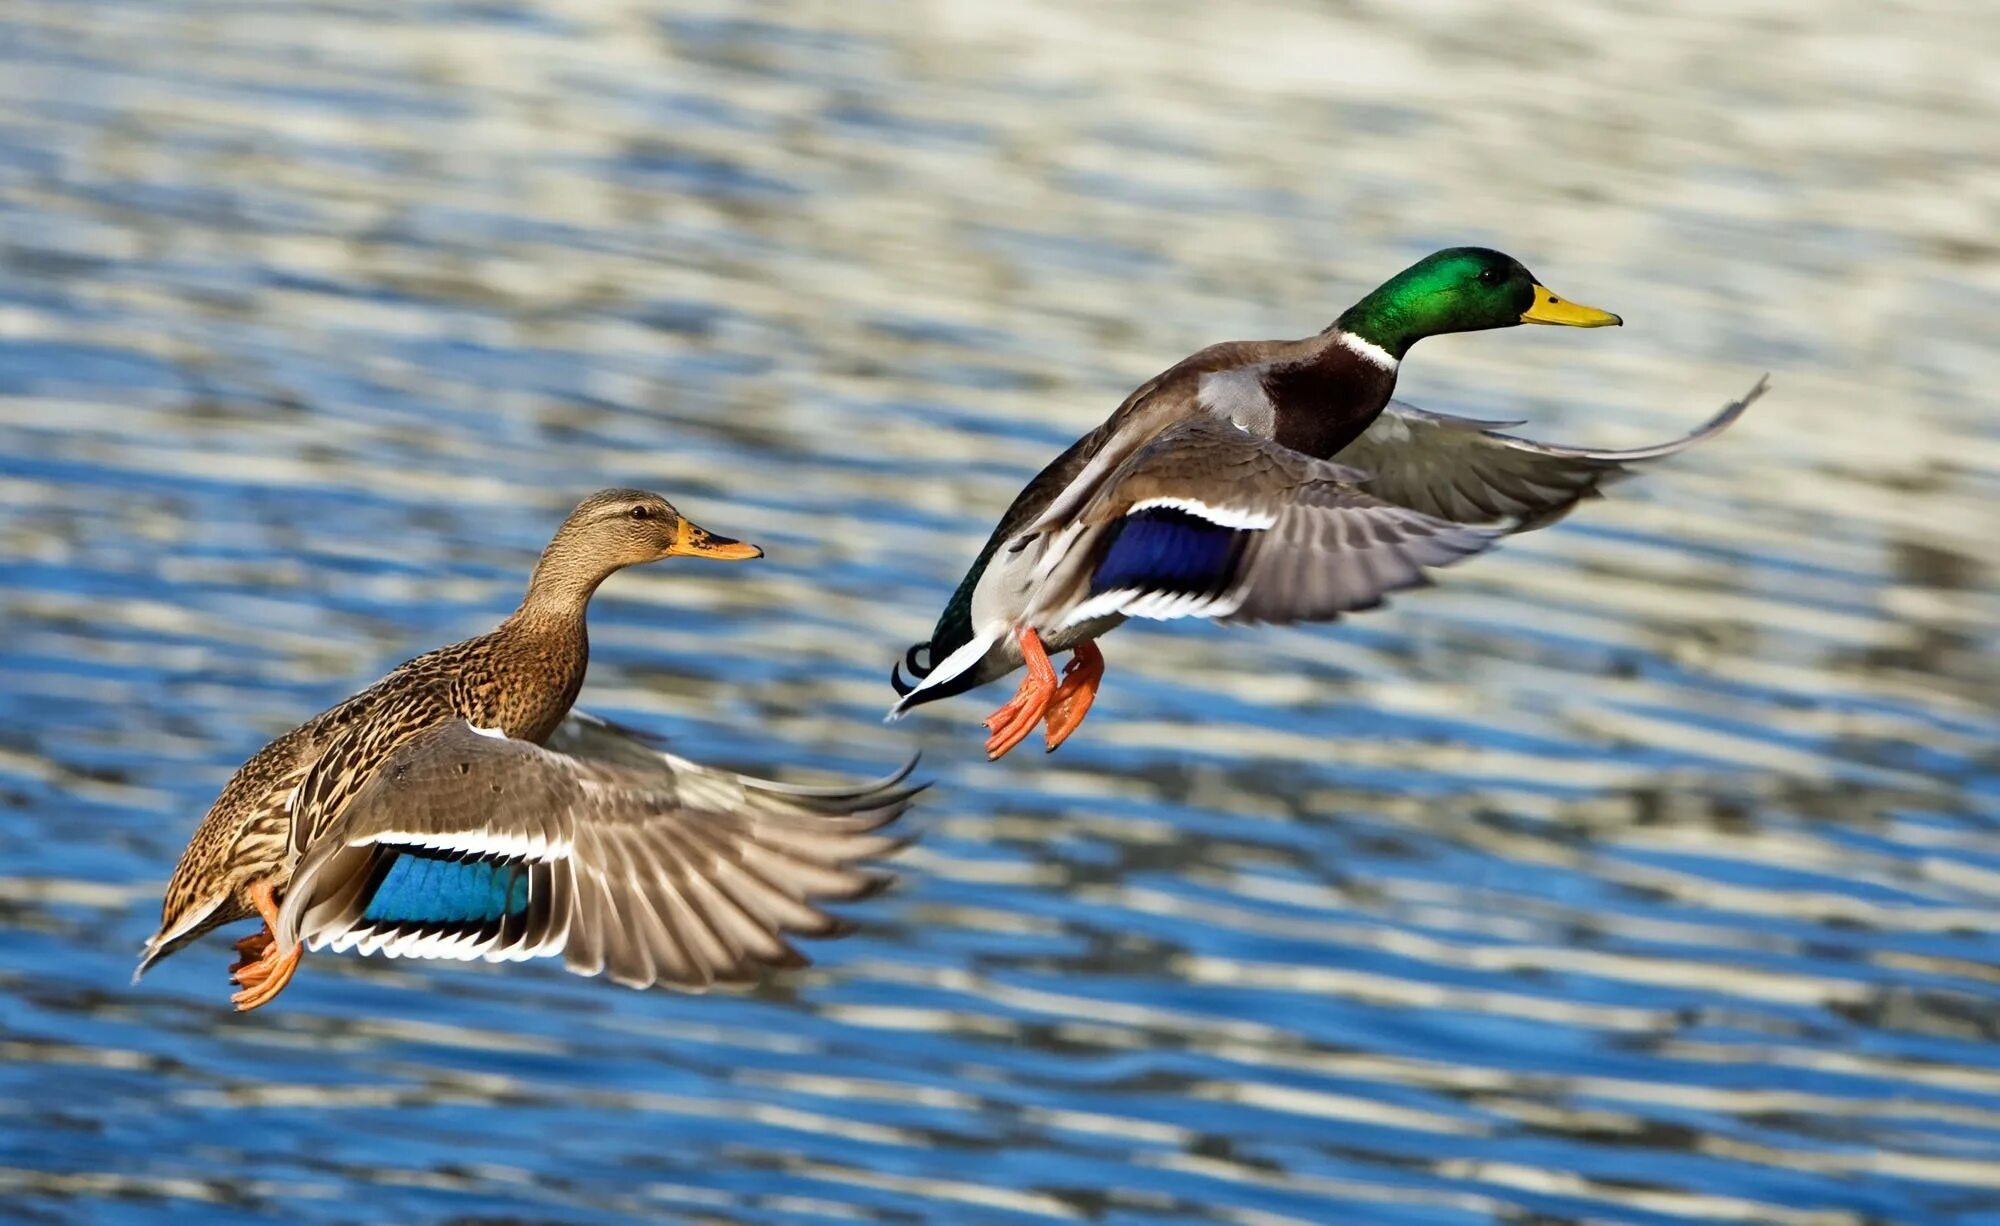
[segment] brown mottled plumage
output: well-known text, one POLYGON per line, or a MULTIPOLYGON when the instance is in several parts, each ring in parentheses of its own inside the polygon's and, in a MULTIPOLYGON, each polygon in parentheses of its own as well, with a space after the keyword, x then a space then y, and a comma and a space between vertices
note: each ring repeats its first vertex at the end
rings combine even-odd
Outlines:
MULTIPOLYGON (((860 837, 898 814, 911 792, 895 778, 864 788, 813 793, 762 783, 659 754, 592 720, 589 731, 568 734, 575 758, 538 748, 562 727, 584 679, 588 657, 584 612, 597 586, 617 569, 675 555, 736 559, 760 556, 761 550, 698 529, 656 494, 608 489, 579 504, 544 551, 519 608, 494 631, 414 658, 355 696, 271 742, 236 772, 198 828, 168 884, 159 932, 149 941, 140 971, 214 927, 255 916, 266 920, 266 931, 239 942, 237 1007, 251 1009, 275 996, 298 959, 296 923, 274 944, 280 904, 294 920, 308 899, 291 897, 292 875, 332 841, 355 839, 364 880, 324 879, 366 904, 399 860, 484 865, 504 886, 500 916, 459 915, 480 884, 445 882, 441 916, 368 917, 389 951, 440 956, 390 939, 453 929, 458 956, 502 956, 481 933, 516 922, 514 877, 526 895, 529 859, 545 881, 550 855, 511 857, 492 851, 515 836, 496 821, 556 821, 522 802, 527 795, 556 795, 547 781, 579 774, 593 781, 588 802, 558 816, 569 828, 588 827, 599 807, 634 828, 741 823, 727 806, 774 809, 803 826, 824 817, 836 837, 812 849, 814 896, 853 896, 880 882, 851 863, 885 849, 887 841, 860 837), (501 757, 511 774, 477 773, 461 735, 485 747, 521 746, 522 753, 501 757), (441 827, 412 803, 458 814, 458 827, 441 827), (431 820, 414 843, 399 842, 398 829, 431 820), (413 802, 403 784, 421 775, 430 788, 413 802), (770 796, 810 799, 773 805, 770 796)), ((691 987, 754 968, 740 947, 736 961, 685 977, 691 987)), ((791 912, 772 918, 768 908, 736 926, 815 927, 791 912)), ((307 931, 309 941, 339 941, 340 931, 307 931)), ((425 903, 422 892, 397 895, 405 905, 425 903)), ((538 952, 557 952, 563 943, 551 937, 538 952)), ((546 921, 550 899, 533 899, 546 921)), ((616 906, 598 917, 616 921, 616 906)), ((739 829, 743 841, 763 835, 739 829)))

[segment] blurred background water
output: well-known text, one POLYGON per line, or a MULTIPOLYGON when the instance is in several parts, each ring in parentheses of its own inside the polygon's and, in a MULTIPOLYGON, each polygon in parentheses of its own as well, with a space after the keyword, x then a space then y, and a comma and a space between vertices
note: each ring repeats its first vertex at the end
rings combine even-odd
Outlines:
POLYGON ((2000 1223, 2000 676, 1996 672, 2000 70, 1976 5, 1829 0, 1534 6, 1456 2, 661 4, 611 0, 9 0, 0 31, 0 1215, 29 1221, 1246 1223, 2000 1223), (709 527, 767 545, 755 567, 661 566, 615 578, 596 603, 587 708, 666 734, 686 753, 794 777, 881 769, 920 744, 935 780, 899 890, 852 910, 860 933, 752 994, 634 994, 556 970, 315 958, 274 1009, 232 1017, 219 937, 126 984, 172 859, 224 777, 264 740, 416 651, 483 629, 513 604, 535 550, 576 497, 610 483, 659 487, 709 527), (1381 278, 1437 245, 1499 245, 1563 293, 1625 314, 1622 332, 1531 329, 1430 341, 1406 368, 1407 398, 1587 445, 1672 438, 1770 369, 1775 390, 1729 435, 1386 610, 1333 627, 1259 632, 1132 624, 1107 642, 1112 680, 1088 725, 1059 755, 979 760, 986 691, 883 728, 888 664, 928 623, 1013 490, 1148 375, 1216 339, 1308 335, 1381 278))

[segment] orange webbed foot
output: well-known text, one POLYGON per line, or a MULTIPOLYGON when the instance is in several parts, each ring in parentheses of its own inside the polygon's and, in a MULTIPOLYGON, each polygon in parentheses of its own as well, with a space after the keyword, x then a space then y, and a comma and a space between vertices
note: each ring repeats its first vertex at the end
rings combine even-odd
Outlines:
POLYGON ((1047 708, 1045 734, 1047 752, 1053 752, 1079 727, 1093 704, 1104 673, 1104 660, 1101 652, 1091 641, 1083 641, 1073 649, 1072 657, 1065 667, 1061 682, 1047 708))
POLYGON ((229 969, 230 977, 241 986, 243 972, 260 962, 274 943, 274 938, 267 928, 240 939, 233 944, 240 957, 229 969))
POLYGON ((237 1011, 248 1011, 267 1003, 283 990, 295 973, 303 951, 299 944, 282 953, 278 950, 274 933, 279 918, 274 886, 269 882, 260 882, 249 890, 250 900, 265 924, 264 929, 238 940, 234 945, 241 958, 230 970, 231 978, 242 989, 231 996, 231 1000, 237 1011))
POLYGON ((283 990, 295 973, 302 954, 302 947, 297 946, 279 955, 274 948, 262 959, 242 971, 237 978, 244 988, 231 996, 231 1001, 237 1011, 241 1012, 255 1009, 267 1003, 283 990))
POLYGON ((1017 634, 1027 672, 1015 696, 984 722, 990 733, 985 746, 989 761, 1002 757, 1024 739, 1042 719, 1058 685, 1056 673, 1035 631, 1029 627, 1023 627, 1017 634))

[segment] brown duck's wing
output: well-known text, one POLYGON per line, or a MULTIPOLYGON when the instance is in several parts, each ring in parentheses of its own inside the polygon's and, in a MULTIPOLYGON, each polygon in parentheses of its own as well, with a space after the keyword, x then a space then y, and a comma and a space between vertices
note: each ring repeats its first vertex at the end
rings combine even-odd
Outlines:
POLYGON ((761 967, 804 963, 785 935, 833 935, 841 928, 818 904, 866 896, 891 878, 864 863, 895 851, 901 840, 877 832, 903 812, 918 788, 903 784, 909 769, 861 788, 802 789, 751 779, 656 753, 606 727, 572 727, 566 733, 582 752, 574 755, 479 731, 460 720, 432 729, 400 747, 301 860, 280 917, 278 939, 395 956, 507 960, 562 954, 569 970, 641 988, 662 983, 690 990, 754 977, 761 967))
POLYGON ((1242 622, 1322 620, 1377 605, 1390 592, 1428 583, 1425 571, 1484 551, 1500 534, 1497 530, 1454 523, 1384 502, 1356 486, 1354 473, 1205 415, 1170 426, 1138 451, 1107 481, 1055 551, 1047 588, 1054 603, 1037 610, 1036 624, 1062 627, 1114 614, 1161 619, 1195 616, 1242 622))
POLYGON ((682 804, 691 807, 734 808, 760 797, 790 797, 804 803, 819 801, 840 808, 842 802, 856 802, 871 806, 913 796, 928 785, 903 785, 918 763, 916 754, 891 774, 857 784, 813 785, 784 784, 701 764, 667 751, 659 737, 580 710, 573 710, 547 742, 546 749, 582 760, 631 769, 649 778, 671 780, 682 804))
POLYGON ((1717 435, 1737 419, 1768 387, 1762 378, 1744 397, 1731 402, 1695 432, 1665 444, 1625 450, 1598 450, 1547 444, 1502 433, 1497 428, 1521 423, 1481 421, 1432 412, 1394 401, 1368 430, 1338 454, 1338 461, 1371 474, 1363 488, 1387 501, 1460 523, 1511 520, 1515 532, 1542 527, 1561 519, 1582 499, 1598 496, 1600 487, 1630 475, 1632 465, 1671 456, 1717 435))

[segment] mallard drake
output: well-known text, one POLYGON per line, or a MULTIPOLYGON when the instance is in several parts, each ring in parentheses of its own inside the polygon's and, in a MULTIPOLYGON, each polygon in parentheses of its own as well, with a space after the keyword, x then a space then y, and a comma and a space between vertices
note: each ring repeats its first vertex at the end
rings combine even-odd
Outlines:
POLYGON ((1063 452, 1017 496, 949 600, 929 639, 910 648, 890 677, 900 696, 890 717, 1027 668, 1015 697, 988 718, 987 756, 998 759, 1043 723, 1050 752, 1076 730, 1094 700, 1105 666, 1095 640, 1130 617, 1279 623, 1320 620, 1379 605, 1387 593, 1428 583, 1426 571, 1479 554, 1505 534, 1548 525, 1637 463, 1673 454, 1723 430, 1763 391, 1763 382, 1695 432, 1673 443, 1623 452, 1558 447, 1499 432, 1518 423, 1483 421, 1432 413, 1391 400, 1400 363, 1416 341, 1441 334, 1537 324, 1592 328, 1622 324, 1619 316, 1554 295, 1517 260, 1492 249, 1462 247, 1438 251, 1389 279, 1316 336, 1301 340, 1221 343, 1201 350, 1136 389, 1104 423, 1063 452), (1073 654, 1059 679, 1049 657, 1067 649, 1073 654))
POLYGON ((867 785, 812 790, 754 779, 669 756, 607 724, 571 713, 588 665, 585 609, 598 586, 618 569, 678 555, 732 561, 763 556, 758 547, 703 531, 653 492, 611 488, 586 499, 568 516, 541 557, 518 608, 492 632, 416 657, 358 694, 269 743, 236 772, 197 829, 168 883, 159 925, 134 976, 210 929, 256 917, 264 928, 238 942, 236 1009, 268 1004, 295 974, 303 945, 411 957, 510 960, 562 954, 569 970, 641 988, 659 983, 695 990, 803 961, 784 934, 829 935, 838 928, 817 901, 857 899, 888 880, 863 864, 898 845, 877 831, 901 813, 916 789, 902 785, 910 768, 867 785))

